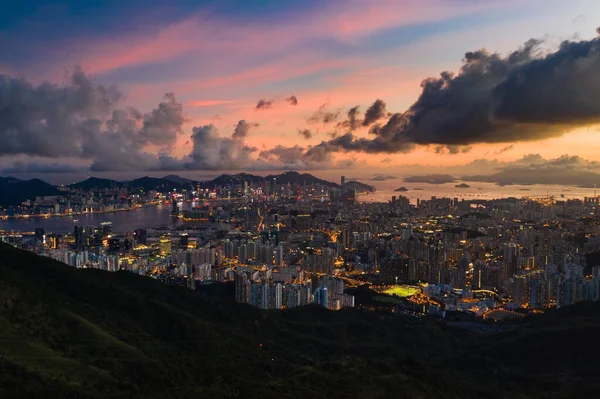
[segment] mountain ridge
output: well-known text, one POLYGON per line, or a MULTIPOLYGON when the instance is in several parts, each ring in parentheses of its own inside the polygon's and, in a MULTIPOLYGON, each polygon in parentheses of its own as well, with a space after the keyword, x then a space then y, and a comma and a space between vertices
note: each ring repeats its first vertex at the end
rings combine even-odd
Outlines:
POLYGON ((36 197, 41 196, 47 196, 60 195, 61 193, 58 187, 49 184, 39 179, 22 180, 10 177, 0 177, 0 206, 18 205, 27 200, 35 200, 36 197))
MULTIPOLYGON (((201 181, 189 179, 172 174, 160 178, 145 176, 131 180, 125 180, 121 181, 91 176, 84 180, 64 186, 72 190, 82 190, 122 188, 124 187, 137 188, 147 191, 154 190, 165 193, 175 190, 194 190, 198 187, 212 189, 218 186, 237 185, 241 184, 245 181, 255 183, 270 182, 274 179, 280 184, 303 185, 306 181, 306 185, 321 184, 333 188, 340 188, 339 184, 318 178, 311 174, 290 171, 275 175, 262 176, 245 173, 229 174, 222 174, 213 179, 201 181)), ((34 200, 36 196, 57 195, 62 193, 63 187, 50 184, 39 179, 23 180, 12 177, 0 177, 0 206, 17 206, 27 199, 34 200)), ((348 182, 349 186, 357 185, 357 190, 371 192, 376 191, 374 187, 363 183, 355 182, 348 182)))

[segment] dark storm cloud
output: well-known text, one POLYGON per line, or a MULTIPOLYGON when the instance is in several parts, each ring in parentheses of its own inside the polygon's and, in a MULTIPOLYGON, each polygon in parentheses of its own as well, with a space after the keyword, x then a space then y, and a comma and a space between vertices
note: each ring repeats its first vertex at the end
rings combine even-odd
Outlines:
POLYGON ((248 135, 251 129, 254 128, 258 127, 260 125, 257 123, 249 123, 244 120, 240 120, 237 124, 233 133, 232 136, 233 139, 245 139, 248 135))
POLYGON ((300 129, 299 128, 298 133, 306 139, 310 139, 312 138, 312 134, 311 130, 307 129, 300 129))
MULTIPOLYGON (((260 151, 256 148, 247 145, 244 141, 247 135, 236 134, 240 126, 253 126, 242 120, 237 124, 236 129, 231 137, 221 136, 214 125, 209 125, 194 127, 191 138, 192 144, 192 150, 189 155, 180 159, 176 159, 166 156, 160 159, 161 163, 160 168, 175 170, 179 169, 200 170, 204 169, 217 170, 236 169, 259 170, 265 170, 286 168, 303 169, 329 166, 329 163, 320 163, 311 159, 305 155, 306 148, 301 146, 285 147, 280 145, 260 151), (254 155, 258 152, 258 158, 254 155)), ((329 158, 324 161, 329 162, 329 158)))
POLYGON ((332 150, 328 146, 323 143, 312 147, 307 150, 304 155, 304 159, 310 162, 323 163, 327 163, 331 161, 332 157, 332 150))
MULTIPOLYGON (((600 123, 600 37, 589 41, 563 42, 557 50, 542 54, 539 50, 540 41, 531 39, 517 50, 505 56, 481 50, 466 53, 459 73, 442 72, 438 78, 425 79, 421 84, 422 92, 418 99, 406 112, 393 114, 385 125, 374 125, 370 131, 375 137, 371 139, 358 138, 349 133, 321 144, 331 151, 363 151, 371 153, 387 153, 412 151, 417 145, 441 145, 447 147, 448 152, 456 152, 456 146, 466 146, 479 143, 505 143, 536 140, 560 136, 571 130, 600 123)), ((348 120, 339 125, 352 131, 354 119, 349 115, 348 120)))
POLYGON ((368 126, 381 119, 387 116, 386 104, 382 100, 378 99, 366 110, 362 125, 364 126, 368 126))
POLYGON ((75 157, 91 160, 95 169, 110 170, 134 167, 142 169, 157 166, 156 156, 146 153, 145 148, 150 145, 168 149, 175 143, 185 120, 182 107, 173 94, 167 94, 157 108, 149 113, 144 113, 132 108, 122 109, 117 107, 124 96, 113 86, 96 85, 80 69, 76 69, 66 86, 61 87, 47 82, 37 86, 22 80, 0 75, 0 155, 24 155, 50 158, 75 157))
POLYGON ((181 127, 185 122, 182 104, 177 102, 174 93, 167 93, 164 98, 164 102, 160 103, 158 107, 151 112, 143 117, 143 125, 139 133, 140 137, 146 141, 158 145, 164 145, 168 146, 174 144, 179 133, 181 133, 181 127))
POLYGON ((138 111, 131 108, 127 110, 117 109, 113 111, 111 117, 103 121, 98 119, 87 121, 83 127, 83 138, 81 148, 81 158, 92 159, 91 171, 106 171, 148 169, 161 169, 162 163, 161 158, 144 150, 148 144, 159 146, 162 152, 169 151, 176 141, 178 136, 182 131, 182 126, 185 122, 182 105, 176 101, 175 96, 169 93, 154 111, 147 114, 142 114, 138 111))
POLYGON ((61 87, 48 83, 44 83, 36 87, 24 80, 9 77, 4 75, 0 76, 0 147, 0 155, 15 154, 37 155, 48 157, 72 156, 80 152, 80 147, 83 136, 82 131, 85 124, 98 118, 103 118, 110 114, 113 107, 121 100, 122 96, 114 87, 93 86, 81 70, 77 70, 71 78, 70 84, 66 87, 61 87))
MULTIPOLYGON (((234 132, 231 137, 223 137, 219 136, 217 128, 213 125, 205 125, 198 127, 194 127, 191 138, 193 147, 188 159, 184 161, 185 168, 190 169, 234 169, 241 167, 248 166, 252 161, 251 154, 257 151, 257 149, 246 145, 241 137, 234 132)), ((237 126, 240 126, 241 120, 237 126)))
POLYGON ((285 99, 290 105, 294 106, 298 105, 298 100, 296 96, 294 95, 291 96, 285 99))
POLYGON ((405 116, 399 114, 394 114, 384 126, 376 125, 370 130, 376 137, 372 139, 368 138, 360 138, 351 133, 344 134, 326 142, 319 144, 323 147, 327 147, 329 151, 363 151, 369 153, 398 153, 396 152, 406 153, 412 151, 416 148, 416 144, 410 141, 405 137, 401 135, 396 135, 397 131, 403 128, 406 122, 405 116))
MULTIPOLYGON (((0 164, 0 169, 16 173, 44 171, 63 172, 86 169, 94 171, 234 169, 265 170, 285 167, 296 168, 317 168, 334 166, 328 149, 319 149, 308 155, 304 147, 276 147, 257 156, 258 149, 245 143, 247 136, 258 124, 240 120, 227 135, 221 136, 214 125, 195 126, 186 146, 192 150, 182 158, 169 155, 182 132, 182 127, 186 121, 182 105, 172 93, 167 93, 155 109, 146 113, 134 109, 120 106, 123 96, 115 87, 95 84, 78 68, 64 87, 46 83, 36 86, 22 79, 0 76, 0 157, 11 159, 0 164), (63 162, 67 157, 73 164, 63 162)), ((284 100, 291 104, 297 103, 296 96, 284 100)), ((300 130, 303 136, 308 137, 312 134, 309 130, 300 130)), ((262 108, 275 101, 262 100, 262 108)))

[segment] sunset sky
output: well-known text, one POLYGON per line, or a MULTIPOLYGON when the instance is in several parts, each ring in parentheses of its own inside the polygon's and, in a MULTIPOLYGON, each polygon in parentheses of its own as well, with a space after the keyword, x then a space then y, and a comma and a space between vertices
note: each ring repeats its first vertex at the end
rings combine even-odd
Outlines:
MULTIPOLYGON (((479 128, 463 135, 464 127, 440 115, 441 111, 423 98, 423 107, 412 109, 419 119, 411 119, 411 128, 392 126, 395 136, 391 140, 383 131, 390 118, 404 113, 421 97, 421 81, 447 71, 458 74, 466 53, 484 49, 505 59, 531 39, 540 39, 533 60, 557 52, 562 41, 595 43, 600 22, 600 2, 593 0, 509 0, 241 1, 161 1, 76 0, 49 2, 12 2, 0 12, 0 73, 0 116, 0 165, 11 171, 12 165, 36 165, 58 171, 65 165, 100 170, 194 169, 231 170, 350 168, 392 169, 398 165, 463 165, 480 158, 509 163, 533 152, 548 159, 567 154, 599 161, 600 145, 596 124, 600 119, 600 103, 590 101, 591 96, 600 94, 600 69, 570 86, 590 90, 575 100, 567 89, 564 102, 581 104, 582 111, 557 115, 547 103, 540 105, 532 98, 532 112, 521 117, 503 106, 490 105, 492 125, 502 116, 494 134, 479 128), (91 94, 89 106, 55 99, 78 88, 72 76, 81 74, 91 94), (379 98, 385 105, 384 111, 368 124, 364 113, 379 98), (96 100, 114 84, 121 95, 116 95, 105 110, 96 100), (125 133, 116 126, 114 109, 123 109, 131 130, 125 133), (150 119, 161 102, 178 115, 150 119), (359 105, 357 126, 351 126, 347 111, 359 105), (94 140, 87 141, 91 120, 99 122, 94 140), (38 101, 40 86, 45 80, 55 85, 40 88, 48 97, 38 101), (407 145, 392 143, 400 129, 407 145), (66 114, 52 129, 54 111, 66 114), (151 159, 160 153, 166 158, 158 165, 151 159), (333 140, 351 132, 345 144, 333 140), (87 117, 85 125, 72 122, 87 117), (336 120, 323 122, 325 114, 336 120)), ((494 94, 491 101, 509 101, 512 95, 503 85, 512 75, 508 71, 486 91, 494 94)), ((597 53, 588 53, 576 67, 600 66, 597 53)), ((555 88, 546 94, 537 81, 538 97, 565 91, 555 88)), ((556 71, 551 79, 572 79, 556 71)), ((529 58, 514 68, 528 67, 529 58)))

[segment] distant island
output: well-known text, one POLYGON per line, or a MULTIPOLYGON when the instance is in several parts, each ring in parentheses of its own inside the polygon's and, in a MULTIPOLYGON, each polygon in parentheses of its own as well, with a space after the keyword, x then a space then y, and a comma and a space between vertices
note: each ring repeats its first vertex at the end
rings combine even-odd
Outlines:
POLYGON ((346 187, 359 193, 371 193, 376 191, 375 187, 361 182, 352 180, 353 181, 347 181, 346 183, 346 187))
POLYGON ((457 188, 470 188, 470 186, 469 185, 465 183, 462 183, 454 186, 457 188))
POLYGON ((457 181, 458 179, 452 176, 444 174, 432 174, 428 175, 419 175, 411 176, 404 178, 403 182, 418 183, 441 184, 452 183, 457 181))
POLYGON ((410 191, 405 187, 401 187, 394 190, 396 192, 405 192, 410 191))
POLYGON ((381 182, 383 181, 392 180, 396 179, 396 177, 391 175, 377 175, 370 179, 372 181, 377 181, 381 182))
POLYGON ((500 186, 517 185, 532 185, 537 184, 550 185, 566 185, 592 188, 595 184, 600 185, 600 174, 589 170, 552 168, 547 169, 539 168, 511 167, 490 175, 480 175, 462 176, 461 180, 466 181, 487 182, 496 184, 500 186))

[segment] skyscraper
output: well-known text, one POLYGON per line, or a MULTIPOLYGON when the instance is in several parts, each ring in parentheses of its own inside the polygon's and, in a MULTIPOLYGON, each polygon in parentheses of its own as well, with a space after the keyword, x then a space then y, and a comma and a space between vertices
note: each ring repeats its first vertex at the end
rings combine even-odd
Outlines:
POLYGON ((328 302, 327 287, 323 286, 314 291, 314 302, 319 305, 326 308, 328 307, 328 302))
POLYGON ((138 245, 139 244, 146 245, 147 243, 147 230, 145 229, 136 229, 134 233, 134 237, 138 245))
POLYGON ((275 249, 275 265, 278 266, 282 266, 283 264, 283 247, 280 245, 278 245, 275 249))
POLYGON ((174 216, 178 216, 179 214, 179 209, 176 198, 173 195, 172 200, 172 210, 171 214, 174 216))
POLYGON ((187 233, 181 233, 179 237, 179 245, 181 249, 187 249, 188 247, 189 241, 189 237, 187 233))
POLYGON ((75 226, 74 229, 74 233, 73 233, 75 240, 75 247, 78 251, 82 249, 84 245, 84 231, 82 227, 75 226))
POLYGON ((112 222, 101 222, 100 225, 100 233, 102 237, 104 237, 110 235, 112 231, 112 222))
POLYGON ((44 242, 44 238, 45 232, 44 228, 35 228, 35 241, 39 243, 40 243, 44 242))
POLYGON ((458 273, 457 288, 462 288, 460 289, 468 288, 467 285, 467 271, 468 273, 470 267, 470 263, 468 257, 465 255, 458 263, 458 273))
POLYGON ((235 284, 235 288, 236 302, 241 303, 250 303, 250 294, 251 294, 250 290, 251 286, 250 287, 250 282, 246 273, 236 273, 234 277, 235 284))
POLYGON ((341 176, 341 192, 344 193, 345 191, 345 176, 341 176))

